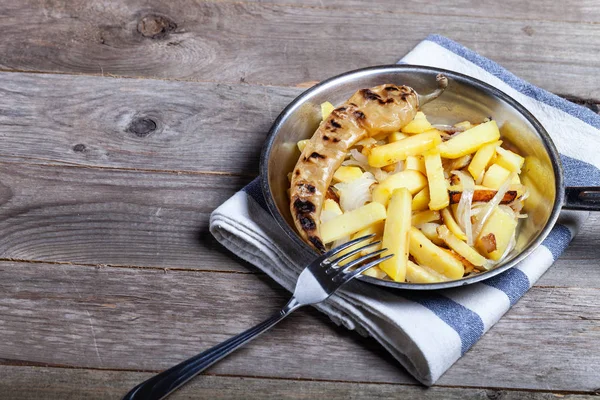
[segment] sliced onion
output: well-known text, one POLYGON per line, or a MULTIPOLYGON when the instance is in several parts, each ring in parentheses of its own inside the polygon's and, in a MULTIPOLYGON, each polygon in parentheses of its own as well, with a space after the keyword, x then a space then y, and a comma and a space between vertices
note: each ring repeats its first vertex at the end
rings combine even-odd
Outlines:
POLYGON ((454 133, 466 131, 464 127, 458 127, 449 125, 441 124, 433 124, 432 127, 439 130, 450 133, 454 133))
POLYGON ((359 141, 354 145, 358 146, 371 146, 377 144, 377 140, 371 137, 368 137, 359 141))
POLYGON ((473 237, 478 237, 485 223, 491 214, 494 208, 500 204, 504 196, 508 190, 510 186, 511 180, 515 177, 515 172, 512 172, 503 184, 498 188, 497 192, 493 198, 489 201, 481 212, 477 222, 473 228, 473 237))
POLYGON ((356 149, 351 149, 350 152, 351 156, 357 161, 366 165, 368 165, 368 158, 356 149))
POLYGON ((451 172, 458 177, 462 186, 462 193, 458 205, 456 219, 457 217, 457 222, 467 237, 467 244, 471 246, 473 245, 473 235, 471 219, 471 213, 472 201, 475 189, 475 185, 474 181, 470 175, 462 171, 459 170, 451 172))
POLYGON ((380 168, 370 167, 370 166, 366 168, 366 170, 374 175, 375 179, 379 182, 381 182, 389 177, 389 174, 380 168))
POLYGON ((376 182, 374 175, 369 172, 365 172, 361 177, 347 182, 341 182, 334 185, 334 188, 338 190, 338 194, 340 199, 340 207, 345 212, 351 211, 364 205, 373 199, 372 198, 370 187, 376 182))
POLYGON ((360 166, 363 170, 372 174, 379 183, 384 180, 390 175, 384 171, 380 168, 371 167, 368 163, 368 158, 357 150, 352 148, 350 151, 350 158, 341 163, 345 166, 360 166))
POLYGON ((395 168, 393 172, 391 173, 393 174, 404 171, 405 167, 405 163, 402 159, 401 161, 399 161, 395 164, 395 168))

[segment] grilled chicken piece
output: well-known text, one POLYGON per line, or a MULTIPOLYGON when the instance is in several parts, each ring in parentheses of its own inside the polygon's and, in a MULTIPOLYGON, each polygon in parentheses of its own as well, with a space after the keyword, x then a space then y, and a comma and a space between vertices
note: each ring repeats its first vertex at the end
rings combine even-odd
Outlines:
POLYGON ((334 173, 343 161, 350 148, 361 139, 380 133, 390 133, 398 130, 413 120, 419 106, 439 96, 447 85, 447 79, 442 75, 437 75, 438 89, 429 95, 420 97, 411 87, 387 84, 357 91, 347 102, 333 111, 320 125, 304 149, 292 173, 290 195, 290 208, 296 227, 302 238, 320 252, 324 252, 326 248, 320 237, 320 217, 322 205, 334 173))

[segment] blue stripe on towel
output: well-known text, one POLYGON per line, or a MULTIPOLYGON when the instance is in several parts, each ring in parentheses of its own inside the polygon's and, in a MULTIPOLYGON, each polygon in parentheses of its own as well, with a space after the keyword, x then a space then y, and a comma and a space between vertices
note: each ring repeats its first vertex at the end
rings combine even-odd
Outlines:
POLYGON ((445 37, 436 34, 427 36, 426 40, 433 42, 464 58, 505 82, 514 89, 527 96, 541 102, 561 110, 571 115, 600 130, 600 116, 588 109, 565 100, 555 95, 537 87, 519 78, 510 72, 494 62, 451 40, 445 37))
POLYGON ((461 340, 461 355, 465 353, 483 334, 484 330, 484 323, 479 315, 458 303, 450 299, 435 293, 431 292, 424 294, 418 293, 402 292, 402 296, 427 308, 457 332, 461 340))
POLYGON ((269 211, 267 204, 262 191, 260 177, 253 179, 252 182, 245 186, 242 190, 256 201, 264 210, 269 211))
POLYGON ((556 224, 548 235, 542 243, 542 245, 549 249, 552 254, 554 260, 556 260, 565 250, 568 246, 572 238, 570 230, 565 226, 560 224, 556 224))
POLYGON ((594 166, 586 162, 569 157, 561 154, 560 156, 564 168, 565 184, 567 186, 600 186, 600 170, 594 166))
POLYGON ((530 283, 528 278, 523 271, 514 268, 512 268, 498 275, 483 281, 482 283, 500 290, 506 294, 509 299, 511 306, 515 304, 527 291, 530 287, 530 283))

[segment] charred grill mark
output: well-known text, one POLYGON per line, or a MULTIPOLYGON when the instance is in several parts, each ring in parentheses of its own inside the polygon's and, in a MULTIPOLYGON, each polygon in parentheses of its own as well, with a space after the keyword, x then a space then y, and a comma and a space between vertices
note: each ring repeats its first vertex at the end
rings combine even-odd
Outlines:
MULTIPOLYGON (((293 204, 293 205, 295 209, 298 214, 302 214, 311 213, 315 211, 315 205, 309 200, 296 199, 293 204)), ((312 223, 314 224, 314 220, 312 223)))
POLYGON ((329 139, 330 138, 326 135, 323 135, 323 139, 324 141, 328 141, 329 139))
POLYGON ((334 138, 332 139, 333 143, 337 143, 340 142, 340 139, 338 138, 334 138))
POLYGON ((315 222, 312 217, 305 215, 301 214, 303 215, 298 215, 298 218, 300 222, 301 226, 304 231, 312 231, 316 229, 316 225, 315 222))
POLYGON ((345 112, 347 108, 345 107, 340 107, 336 109, 336 111, 341 112, 345 112))
POLYGON ((377 94, 373 92, 369 89, 362 89, 360 92, 365 99, 370 100, 374 100, 381 101, 381 97, 377 94))
POLYGON ((364 120, 366 118, 365 114, 361 111, 355 111, 354 114, 355 118, 359 120, 364 120))
POLYGON ((386 86, 385 89, 387 91, 398 91, 399 89, 397 87, 393 86, 386 86))
POLYGON ((314 152, 307 158, 324 159, 326 158, 327 157, 316 152, 314 152))
POLYGON ((298 169, 296 169, 294 173, 297 177, 298 176, 300 175, 300 170, 298 169))
POLYGON ((366 98, 364 99, 376 101, 381 105, 389 104, 394 102, 394 98, 389 98, 385 100, 379 95, 373 92, 369 89, 364 89, 359 92, 366 98))
POLYGON ((323 243, 318 237, 314 236, 309 236, 308 238, 309 240, 314 246, 316 248, 322 253, 326 251, 325 247, 323 243))
POLYGON ((332 127, 335 128, 340 128, 343 126, 333 119, 332 118, 329 122, 332 127))
MULTIPOLYGON (((307 192, 313 194, 316 192, 316 188, 312 184, 304 183, 300 183, 297 185, 303 192, 307 192)), ((301 200, 296 200, 299 201, 301 200)))

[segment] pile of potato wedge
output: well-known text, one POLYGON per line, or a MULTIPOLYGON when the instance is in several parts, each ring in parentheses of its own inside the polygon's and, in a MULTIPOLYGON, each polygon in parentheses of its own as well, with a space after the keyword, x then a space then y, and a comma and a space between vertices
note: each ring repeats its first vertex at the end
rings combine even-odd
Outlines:
MULTIPOLYGON (((381 247, 389 249, 382 256, 393 253, 394 257, 365 272, 369 276, 401 282, 420 283, 433 283, 454 280, 494 268, 507 254, 514 245, 519 218, 526 218, 521 209, 528 192, 519 177, 525 159, 502 141, 496 121, 489 119, 479 123, 464 121, 452 126, 433 126, 423 112, 418 112, 413 120, 399 131, 388 135, 369 138, 358 143, 335 173, 331 187, 332 194, 324 203, 321 220, 321 235, 324 243, 333 246, 369 234, 376 234, 372 241, 381 240, 381 247), (365 203, 346 211, 340 201, 345 185, 368 176, 372 180, 365 203)), ((334 107, 329 103, 324 103, 321 108, 324 120, 334 107)), ((306 141, 300 141, 297 146, 301 149, 306 141)), ((351 260, 361 256, 357 253, 351 260)))

